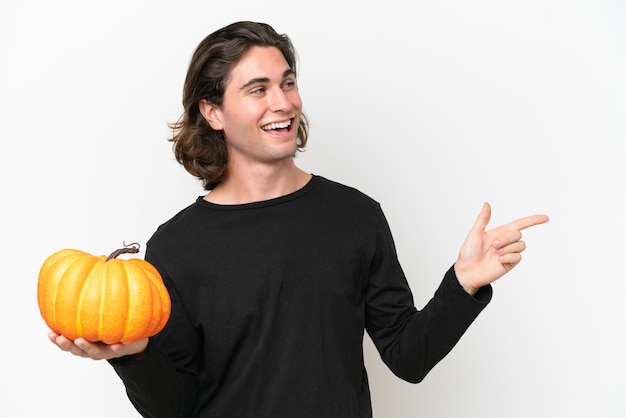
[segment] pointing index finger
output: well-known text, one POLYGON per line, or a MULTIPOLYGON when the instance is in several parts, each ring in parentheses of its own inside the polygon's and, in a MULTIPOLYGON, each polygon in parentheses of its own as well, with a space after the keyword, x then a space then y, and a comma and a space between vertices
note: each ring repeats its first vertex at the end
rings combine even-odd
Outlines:
POLYGON ((550 219, 547 215, 539 214, 540 215, 535 215, 524 217, 510 223, 509 226, 514 229, 521 230, 537 225, 545 223, 550 219))

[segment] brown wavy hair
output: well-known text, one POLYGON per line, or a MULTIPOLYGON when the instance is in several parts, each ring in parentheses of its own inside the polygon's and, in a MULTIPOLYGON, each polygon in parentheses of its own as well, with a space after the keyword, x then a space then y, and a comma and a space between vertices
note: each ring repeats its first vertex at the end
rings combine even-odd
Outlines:
MULTIPOLYGON (((199 102, 204 99, 221 109, 225 90, 231 71, 252 46, 275 47, 281 51, 291 69, 296 73, 297 55, 295 48, 287 35, 277 33, 269 24, 247 21, 241 21, 229 25, 210 34, 199 43, 190 62, 184 85, 182 102, 184 111, 178 121, 168 124, 174 135, 168 140, 173 142, 173 149, 176 159, 188 172, 202 181, 204 189, 211 190, 223 180, 227 174, 228 153, 223 132, 212 129, 200 112, 199 102)), ((303 151, 306 145, 308 136, 308 121, 302 113, 298 128, 298 151, 303 151)))

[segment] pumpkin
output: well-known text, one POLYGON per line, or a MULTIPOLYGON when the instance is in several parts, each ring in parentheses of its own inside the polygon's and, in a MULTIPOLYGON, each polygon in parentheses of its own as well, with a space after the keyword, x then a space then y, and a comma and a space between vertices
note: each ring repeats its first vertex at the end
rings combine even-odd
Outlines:
POLYGON ((138 244, 129 244, 107 256, 97 256, 75 249, 64 249, 56 252, 47 258, 41 267, 38 279, 38 303, 41 315, 51 330, 72 340, 81 337, 92 342, 100 341, 107 344, 132 342, 155 335, 163 329, 170 316, 171 302, 168 292, 157 269, 147 261, 135 258, 117 259, 119 255, 126 253, 136 253, 140 250, 138 244))

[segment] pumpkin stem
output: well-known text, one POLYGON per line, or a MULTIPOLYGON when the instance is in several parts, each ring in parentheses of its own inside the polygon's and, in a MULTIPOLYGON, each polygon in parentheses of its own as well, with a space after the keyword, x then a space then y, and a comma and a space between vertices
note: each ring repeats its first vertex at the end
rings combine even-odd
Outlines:
POLYGON ((127 253, 138 253, 140 247, 139 243, 132 243, 127 245, 124 241, 123 243, 124 247, 116 250, 108 256, 108 258, 104 261, 106 262, 113 259, 117 258, 119 255, 127 253))

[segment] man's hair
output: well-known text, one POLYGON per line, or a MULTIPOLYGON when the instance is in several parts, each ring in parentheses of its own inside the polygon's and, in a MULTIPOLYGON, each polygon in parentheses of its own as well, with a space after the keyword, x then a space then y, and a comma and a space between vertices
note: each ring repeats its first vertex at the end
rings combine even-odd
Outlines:
MULTIPOLYGON (((199 103, 203 98, 220 109, 223 104, 224 92, 232 70, 251 47, 257 46, 277 48, 283 55, 289 66, 296 74, 297 53, 288 35, 278 33, 268 24, 246 21, 241 21, 229 25, 212 33, 202 40, 195 50, 189 65, 183 89, 183 104, 184 112, 179 120, 169 125, 174 135, 168 140, 172 142, 176 160, 191 174, 201 180, 206 190, 211 190, 223 180, 227 173, 228 153, 223 132, 212 129, 200 112, 199 103)), ((297 130, 298 151, 302 151, 306 145, 308 134, 308 121, 303 113, 297 130)))

